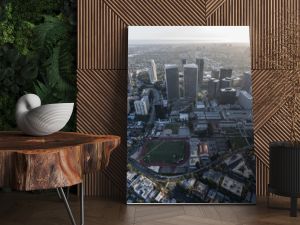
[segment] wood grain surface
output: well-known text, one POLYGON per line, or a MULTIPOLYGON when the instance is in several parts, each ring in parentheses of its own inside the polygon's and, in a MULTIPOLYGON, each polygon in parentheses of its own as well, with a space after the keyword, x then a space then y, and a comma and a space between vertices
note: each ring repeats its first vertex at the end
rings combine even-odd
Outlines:
MULTIPOLYGON (((285 210, 271 209, 266 207, 266 200, 262 198, 257 198, 257 205, 163 205, 127 205, 111 200, 105 200, 101 198, 86 198, 85 203, 85 221, 87 225, 299 225, 300 221, 300 217, 289 217, 289 211, 285 210)), ((11 193, 0 193, 0 201, 5 204, 0 204, 0 212, 1 224, 6 225, 69 225, 70 223, 63 204, 57 197, 57 193, 44 193, 40 194, 36 193, 13 192, 11 193)), ((80 206, 79 199, 75 196, 71 195, 69 201, 75 216, 80 214, 80 206)), ((275 198, 270 201, 273 206, 289 208, 289 199, 283 198, 275 198)), ((300 208, 300 203, 297 204, 300 208)))
POLYGON ((105 169, 109 162, 110 154, 120 143, 120 138, 116 136, 106 136, 88 135, 76 133, 64 132, 59 132, 48 136, 36 137, 28 136, 18 132, 0 132, 0 187, 10 187, 17 190, 26 190, 49 189, 59 187, 71 186, 82 182, 83 175, 105 169))
MULTIPOLYGON (((112 133, 122 136, 126 141, 126 104, 127 86, 126 82, 127 66, 127 26, 136 25, 168 26, 172 25, 209 26, 235 26, 245 25, 250 26, 251 50, 251 60, 254 102, 255 148, 257 156, 257 195, 265 195, 268 182, 268 142, 288 139, 291 127, 290 115, 284 102, 276 102, 276 94, 285 95, 289 90, 289 86, 283 91, 283 79, 276 79, 277 85, 271 91, 270 86, 274 72, 278 69, 263 59, 273 49, 280 50, 286 41, 281 34, 286 31, 282 22, 288 23, 293 21, 300 24, 300 0, 158 0, 141 1, 131 0, 78 0, 78 10, 78 98, 77 127, 79 132, 98 134, 107 134, 112 133), (268 32, 273 35, 273 39, 267 39, 268 32), (112 115, 116 115, 116 120, 111 119, 112 115), (108 122, 104 119, 109 114, 108 122), (95 91, 90 94, 90 88, 95 91)), ((113 156, 112 162, 103 173, 86 176, 85 182, 88 195, 119 199, 125 200, 126 190, 126 142, 122 141, 120 150, 113 156)), ((283 77, 295 69, 292 63, 290 68, 281 71, 283 77)), ((280 53, 275 60, 280 61, 280 53)))

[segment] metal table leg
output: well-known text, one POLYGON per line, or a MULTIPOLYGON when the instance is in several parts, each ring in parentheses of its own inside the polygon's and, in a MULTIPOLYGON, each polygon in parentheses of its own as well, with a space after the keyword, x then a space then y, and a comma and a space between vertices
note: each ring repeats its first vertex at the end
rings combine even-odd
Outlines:
MULTIPOLYGON (((63 190, 63 188, 59 187, 61 188, 57 188, 58 197, 62 199, 66 208, 71 221, 72 225, 77 225, 75 220, 71 209, 65 194, 63 190)), ((84 188, 82 183, 79 184, 80 194, 80 225, 84 225, 84 188)))
MULTIPOLYGON (((66 192, 65 196, 66 194, 66 199, 69 199, 70 191, 70 187, 66 187, 66 189, 65 194, 66 192)), ((62 198, 59 191, 58 192, 58 188, 56 189, 59 199, 63 199, 62 198)))

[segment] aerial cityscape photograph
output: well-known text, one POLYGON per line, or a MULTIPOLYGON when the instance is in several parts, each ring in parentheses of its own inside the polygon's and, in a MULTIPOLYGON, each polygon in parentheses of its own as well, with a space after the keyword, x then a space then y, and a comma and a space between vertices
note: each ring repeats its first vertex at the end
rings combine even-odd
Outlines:
POLYGON ((252 90, 249 27, 243 26, 204 27, 192 26, 128 26, 128 59, 127 120, 127 204, 146 203, 152 204, 203 203, 233 203, 254 204, 256 200, 255 185, 256 185, 252 104, 252 90))

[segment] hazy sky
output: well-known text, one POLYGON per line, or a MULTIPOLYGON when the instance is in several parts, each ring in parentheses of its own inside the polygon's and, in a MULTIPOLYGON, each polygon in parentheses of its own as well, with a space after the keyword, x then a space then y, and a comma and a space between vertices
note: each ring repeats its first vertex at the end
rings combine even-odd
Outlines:
POLYGON ((180 41, 203 42, 230 42, 249 43, 249 26, 129 26, 128 31, 129 38, 129 42, 140 41, 180 41))

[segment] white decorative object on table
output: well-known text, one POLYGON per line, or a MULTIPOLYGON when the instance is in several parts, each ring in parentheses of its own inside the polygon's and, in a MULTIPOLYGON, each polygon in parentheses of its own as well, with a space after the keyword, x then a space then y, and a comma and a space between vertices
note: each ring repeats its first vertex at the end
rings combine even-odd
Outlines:
POLYGON ((16 121, 19 129, 23 131, 26 134, 36 136, 42 136, 51 134, 56 132, 62 129, 66 124, 69 120, 72 114, 74 103, 62 103, 41 105, 41 100, 37 95, 33 94, 26 94, 19 99, 16 105, 16 121))

